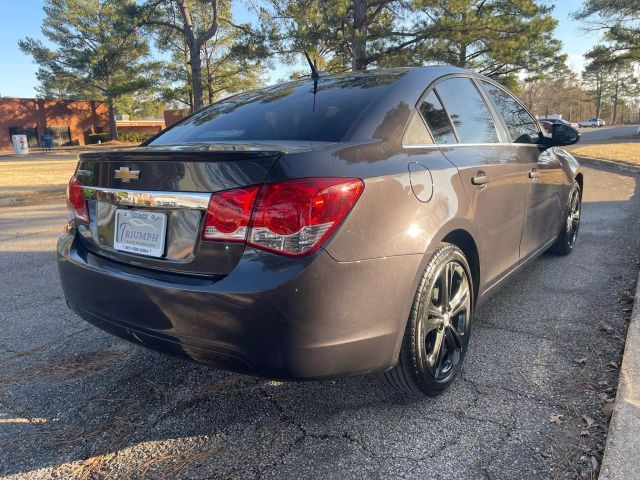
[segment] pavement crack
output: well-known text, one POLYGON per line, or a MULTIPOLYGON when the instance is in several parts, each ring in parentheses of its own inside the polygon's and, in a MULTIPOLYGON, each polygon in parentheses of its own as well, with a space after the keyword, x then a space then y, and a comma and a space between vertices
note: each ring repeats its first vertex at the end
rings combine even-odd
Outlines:
POLYGON ((288 444, 286 450, 280 452, 279 457, 276 461, 268 465, 254 470, 257 477, 262 477, 267 470, 274 468, 285 463, 285 458, 307 439, 322 441, 333 440, 345 441, 357 447, 379 465, 387 456, 380 456, 375 452, 364 442, 349 432, 345 431, 338 433, 321 432, 321 433, 310 432, 304 424, 288 413, 284 406, 280 404, 276 397, 270 393, 263 387, 258 390, 266 400, 271 403, 279 414, 283 422, 287 423, 297 429, 301 433, 288 444))
POLYGON ((480 324, 478 324, 478 328, 483 328, 491 330, 498 330, 507 332, 519 335, 524 335, 546 341, 553 340, 553 338, 528 331, 515 329, 514 328, 499 326, 487 321, 485 321, 480 324))

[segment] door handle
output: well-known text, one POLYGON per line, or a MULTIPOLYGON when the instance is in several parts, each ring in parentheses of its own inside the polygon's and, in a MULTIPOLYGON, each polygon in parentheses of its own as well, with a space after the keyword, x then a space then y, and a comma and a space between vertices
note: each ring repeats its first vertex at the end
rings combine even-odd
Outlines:
POLYGON ((480 172, 475 176, 471 178, 471 183, 474 185, 479 186, 482 190, 482 188, 486 188, 487 184, 491 181, 490 177, 486 176, 486 174, 482 172, 480 172))
POLYGON ((529 178, 530 178, 534 181, 535 181, 539 178, 540 174, 538 170, 534 168, 528 174, 529 178))

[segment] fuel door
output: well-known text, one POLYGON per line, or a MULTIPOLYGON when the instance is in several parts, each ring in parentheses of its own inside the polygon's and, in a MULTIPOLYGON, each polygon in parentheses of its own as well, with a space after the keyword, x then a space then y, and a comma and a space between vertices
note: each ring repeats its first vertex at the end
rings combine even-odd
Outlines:
POLYGON ((426 203, 433 197, 433 181, 431 173, 427 167, 417 162, 412 162, 408 164, 411 187, 412 191, 418 200, 426 203))

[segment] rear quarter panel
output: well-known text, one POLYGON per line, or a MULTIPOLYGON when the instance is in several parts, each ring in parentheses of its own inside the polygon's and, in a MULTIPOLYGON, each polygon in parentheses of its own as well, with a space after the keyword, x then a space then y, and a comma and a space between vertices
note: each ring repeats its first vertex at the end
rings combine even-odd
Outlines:
POLYGON ((463 187, 457 170, 442 154, 437 148, 418 148, 412 149, 389 145, 390 142, 381 141, 362 144, 349 145, 308 155, 286 155, 280 158, 270 173, 269 180, 273 181, 288 178, 319 176, 331 176, 363 178, 365 183, 363 194, 341 226, 325 246, 329 254, 338 261, 347 262, 398 255, 425 254, 434 242, 438 242, 449 224, 456 218, 466 216, 468 208, 468 198, 463 187), (428 202, 420 201, 412 191, 408 165, 414 161, 429 169, 433 183, 433 194, 428 202))

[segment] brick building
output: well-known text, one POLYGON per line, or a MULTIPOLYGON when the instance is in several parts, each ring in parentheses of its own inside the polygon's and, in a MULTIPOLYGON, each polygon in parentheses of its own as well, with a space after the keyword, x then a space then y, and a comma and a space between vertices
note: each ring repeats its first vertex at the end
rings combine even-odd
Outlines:
MULTIPOLYGON (((61 100, 0 97, 0 151, 6 151, 11 150, 11 135, 18 134, 23 134, 27 135, 30 148, 42 147, 42 136, 46 134, 52 135, 55 147, 74 145, 86 145, 88 141, 88 135, 92 133, 105 133, 109 131, 108 122, 108 109, 106 103, 96 101, 74 100, 61 100)), ((165 128, 165 123, 162 119, 152 120, 130 120, 116 120, 118 133, 133 132, 151 135, 156 133, 165 128)))
POLYGON ((1 97, 0 102, 0 150, 11 150, 11 134, 26 134, 31 148, 41 146, 42 135, 50 133, 53 137, 55 146, 74 145, 85 145, 87 134, 108 131, 108 109, 105 103, 95 101, 71 100, 53 100, 1 97))
POLYGON ((149 135, 149 136, 157 133, 165 128, 165 122, 161 119, 156 119, 152 120, 117 120, 116 123, 118 134, 126 132, 138 132, 149 135))
POLYGON ((164 110, 164 117, 166 128, 181 120, 185 117, 190 113, 189 109, 173 109, 169 110, 164 110))

